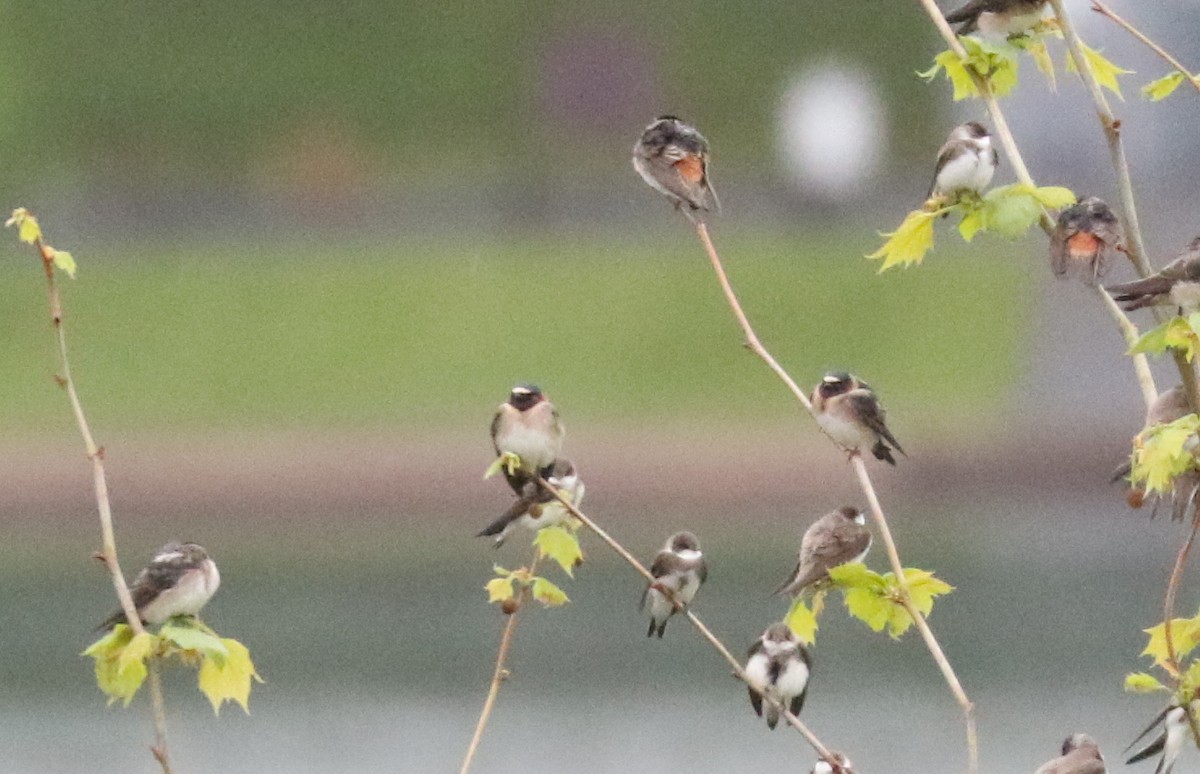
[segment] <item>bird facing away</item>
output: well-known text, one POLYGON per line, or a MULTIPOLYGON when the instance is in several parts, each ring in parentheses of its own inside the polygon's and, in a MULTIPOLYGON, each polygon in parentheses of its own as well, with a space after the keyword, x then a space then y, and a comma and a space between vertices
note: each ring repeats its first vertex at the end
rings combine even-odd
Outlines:
POLYGON ((521 459, 520 467, 512 472, 505 468, 503 472, 509 484, 520 497, 523 493, 524 485, 540 475, 545 477, 561 452, 565 432, 555 407, 536 385, 519 385, 512 388, 509 399, 498 407, 491 425, 491 436, 496 454, 513 453, 521 459))
POLYGON ((955 127, 939 150, 934 175, 927 198, 938 197, 954 200, 964 193, 980 194, 990 184, 998 164, 998 153, 993 144, 991 135, 980 122, 970 121, 955 127))
POLYGON ((796 566, 789 578, 776 590, 776 594, 786 593, 796 597, 827 580, 831 569, 846 563, 861 562, 869 550, 872 540, 871 532, 865 525, 865 515, 854 507, 843 507, 823 516, 808 527, 803 536, 796 566))
POLYGON ((957 30, 958 34, 963 35, 978 32, 990 37, 1006 38, 1013 35, 1023 34, 1036 26, 1041 19, 1046 0, 970 0, 969 2, 945 15, 947 22, 960 25, 957 30))
MULTIPOLYGON (((776 700, 794 715, 799 715, 805 700, 811 666, 811 656, 785 622, 779 622, 771 625, 749 649, 745 672, 754 687, 749 687, 750 702, 757 715, 763 716, 763 697, 760 692, 776 700)), ((774 703, 767 702, 767 725, 774 730, 781 714, 774 703)))
POLYGON ((673 116, 665 115, 659 117, 647 127, 633 148, 632 162, 635 169, 651 187, 668 197, 679 210, 686 205, 688 214, 698 211, 719 211, 720 206, 708 174, 709 148, 707 141, 696 128, 673 116))
POLYGON ((641 598, 640 609, 649 611, 650 619, 647 637, 655 636, 662 639, 668 620, 677 612, 673 601, 688 606, 707 577, 707 566, 697 538, 694 534, 684 531, 672 535, 656 556, 649 570, 656 580, 647 587, 641 598))
POLYGON ((1085 733, 1076 733, 1066 738, 1063 743, 1060 756, 1049 761, 1038 768, 1035 774, 1105 774, 1106 770, 1103 758, 1094 739, 1085 733))
POLYGON ((1050 260, 1052 271, 1060 278, 1072 273, 1090 285, 1094 285, 1107 272, 1109 264, 1109 250, 1121 250, 1122 234, 1119 220, 1105 202, 1095 197, 1088 197, 1060 212, 1050 242, 1050 260))
MULTIPOLYGON (((524 484, 516 502, 497 519, 482 530, 477 536, 495 536, 495 547, 502 545, 514 527, 520 524, 533 531, 549 526, 568 522, 573 518, 570 513, 556 497, 538 484, 537 480, 528 480, 524 484)), ((585 486, 573 463, 565 459, 558 459, 553 464, 546 479, 547 483, 560 490, 573 506, 578 507, 585 493, 585 486)))
POLYGON ((814 415, 820 427, 843 449, 852 454, 868 448, 876 458, 895 465, 895 460, 891 453, 892 449, 905 453, 886 425, 886 413, 869 385, 852 375, 842 372, 830 372, 815 386, 811 399, 814 415))
MULTIPOLYGON (((1159 394, 1147 410, 1143 430, 1137 435, 1140 436, 1158 425, 1172 422, 1192 413, 1186 394, 1182 386, 1176 386, 1159 394)), ((1175 477, 1171 483, 1171 499, 1172 521, 1183 521, 1200 493, 1200 471, 1191 468, 1175 477)), ((1111 479, 1114 483, 1128 476, 1132 470, 1131 462, 1127 459, 1114 473, 1111 479)), ((1141 508, 1145 492, 1136 489, 1131 491, 1130 505, 1141 508)), ((1151 518, 1156 515, 1162 499, 1161 495, 1155 494, 1151 518)), ((1134 437, 1134 443, 1138 443, 1138 437, 1134 437)))
POLYGON ((823 759, 818 760, 814 765, 811 774, 854 774, 853 765, 849 759, 843 754, 832 750, 831 754, 837 764, 837 771, 834 770, 834 766, 827 761, 823 759))
POLYGON ((1188 723, 1185 710, 1176 703, 1167 706, 1138 737, 1128 747, 1132 747, 1161 723, 1162 729, 1158 736, 1145 747, 1132 755, 1126 762, 1127 766, 1161 753, 1161 757, 1155 770, 1155 774, 1171 774, 1182 750, 1185 740, 1189 733, 1188 723))
POLYGON ((1184 251, 1157 273, 1145 278, 1122 284, 1109 285, 1105 288, 1126 311, 1157 305, 1175 306, 1182 310, 1195 311, 1200 304, 1200 237, 1195 237, 1184 251))
MULTIPOLYGON (((144 624, 158 625, 177 615, 197 615, 217 590, 220 584, 220 577, 217 567, 204 548, 194 543, 172 542, 160 548, 148 566, 141 570, 130 587, 133 604, 144 624)), ((109 629, 119 623, 128 623, 124 611, 117 611, 98 628, 109 629)))

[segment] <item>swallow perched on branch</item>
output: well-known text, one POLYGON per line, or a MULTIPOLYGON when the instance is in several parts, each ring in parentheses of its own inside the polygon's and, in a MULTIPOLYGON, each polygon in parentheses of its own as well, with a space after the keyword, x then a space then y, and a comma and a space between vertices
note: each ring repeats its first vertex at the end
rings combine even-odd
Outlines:
POLYGON ((1060 212, 1050 241, 1050 262, 1054 274, 1060 278, 1074 273, 1091 286, 1108 271, 1108 250, 1121 250, 1122 233, 1119 220, 1104 201, 1095 197, 1088 197, 1060 212))
POLYGON ((696 128, 673 116, 665 115, 658 118, 646 128, 633 148, 632 162, 635 169, 649 186, 667 196, 680 211, 686 205, 689 218, 697 211, 719 211, 720 206, 708 174, 709 150, 708 142, 696 128))
MULTIPOLYGON (((217 590, 220 584, 220 577, 217 567, 204 548, 197 544, 172 542, 160 548, 148 566, 141 570, 130 587, 133 604, 144 624, 158 625, 177 615, 197 615, 217 590)), ((128 623, 124 611, 117 611, 98 628, 107 630, 120 623, 128 623)))
POLYGON ((1094 739, 1085 733, 1076 733, 1066 738, 1063 743, 1061 756, 1053 759, 1039 767, 1034 774, 1105 774, 1106 770, 1103 758, 1094 739))
POLYGON ((641 598, 640 609, 644 611, 649 608, 650 620, 647 637, 655 636, 662 638, 668 621, 676 612, 675 602, 688 606, 707 577, 707 566, 697 538, 694 534, 684 531, 672 535, 655 558, 649 570, 656 580, 647 587, 641 598))
POLYGON ((869 385, 852 375, 842 372, 829 372, 814 389, 811 398, 813 412, 819 425, 838 445, 852 454, 868 448, 876 458, 895 465, 895 460, 891 453, 892 449, 905 453, 886 425, 886 413, 869 385))
POLYGON ((998 153, 993 145, 991 135, 980 122, 970 121, 955 127, 939 150, 934 176, 927 198, 940 197, 953 200, 965 192, 981 194, 991 182, 998 164, 998 153))
MULTIPOLYGON (((549 526, 569 522, 573 517, 563 504, 549 491, 540 486, 536 479, 530 479, 524 483, 516 502, 498 518, 478 533, 476 537, 495 536, 495 547, 502 545, 514 527, 519 524, 533 531, 549 526)), ((559 491, 576 507, 580 505, 585 492, 585 486, 573 463, 565 458, 554 462, 544 480, 559 491)))
POLYGON ((1176 306, 1182 311, 1195 311, 1200 304, 1200 237, 1195 237, 1184 251, 1157 273, 1145 278, 1126 283, 1106 286, 1106 291, 1127 311, 1158 305, 1176 306))
POLYGON ((1127 766, 1160 753, 1161 757, 1155 770, 1155 774, 1171 774, 1182 750, 1186 738, 1190 731, 1185 710, 1177 704, 1173 703, 1165 708, 1152 722, 1129 746, 1126 751, 1161 724, 1162 729, 1158 736, 1145 747, 1132 755, 1126 762, 1127 766))
MULTIPOLYGON (((811 656, 785 622, 779 622, 771 625, 749 649, 745 672, 753 685, 749 687, 750 702, 757 715, 763 716, 763 695, 773 698, 795 715, 799 714, 805 700, 811 666, 811 656)), ((768 702, 766 719, 769 728, 774 729, 781 715, 775 704, 768 702)))
POLYGON ((519 496, 523 495, 525 484, 535 479, 539 474, 546 478, 551 474, 551 468, 561 452, 565 432, 555 407, 536 385, 519 385, 512 388, 509 399, 499 406, 491 424, 491 436, 497 457, 511 452, 519 457, 521 466, 511 471, 505 465, 503 471, 510 486, 519 496))
MULTIPOLYGON (((1139 436, 1157 425, 1171 423, 1193 412, 1183 386, 1176 386, 1159 394, 1147 410, 1143 430, 1139 432, 1139 436)), ((1171 499, 1172 520, 1181 521, 1186 518, 1200 491, 1200 471, 1192 469, 1181 473, 1172 480, 1171 499)), ((1127 460, 1114 472, 1110 481, 1114 483, 1130 475, 1132 468, 1131 460, 1127 460)), ((1129 501, 1131 506, 1139 509, 1144 501, 1145 492, 1139 489, 1131 489, 1129 501)), ((1155 516, 1162 499, 1161 495, 1155 494, 1151 518, 1155 516)))
POLYGON ((1025 33, 1037 25, 1040 21, 1047 0, 970 0, 969 2, 945 15, 947 22, 958 25, 957 34, 966 35, 977 31, 987 36, 1004 38, 1025 33))
POLYGON ((830 570, 843 564, 863 561, 872 543, 871 531, 865 526, 865 515, 854 507, 843 507, 822 517, 808 527, 803 536, 796 567, 787 580, 776 590, 776 594, 791 594, 794 598, 828 579, 830 570))

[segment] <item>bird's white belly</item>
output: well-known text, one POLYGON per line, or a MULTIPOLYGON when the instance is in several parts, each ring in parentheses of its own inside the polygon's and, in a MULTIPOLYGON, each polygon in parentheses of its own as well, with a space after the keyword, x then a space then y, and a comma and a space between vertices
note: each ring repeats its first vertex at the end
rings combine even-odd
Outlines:
POLYGON ((859 424, 828 412, 817 415, 817 422, 822 428, 835 442, 848 451, 853 451, 871 447, 875 441, 874 435, 866 428, 859 424))
POLYGON ((214 594, 219 586, 219 575, 214 564, 210 562, 205 567, 191 570, 182 576, 175 586, 163 592, 141 611, 142 619, 151 624, 159 624, 176 615, 196 615, 214 594))
POLYGON ((524 469, 529 472, 546 467, 554 462, 558 449, 546 433, 523 427, 516 427, 503 438, 497 441, 501 452, 511 452, 520 457, 524 469))
POLYGON ((776 689, 785 703, 804 692, 809 675, 808 669, 802 661, 794 660, 789 662, 780 673, 776 683, 776 689))
POLYGON ((994 167, 984 155, 976 152, 962 154, 948 162, 938 174, 937 183, 938 192, 948 194, 964 190, 979 192, 988 186, 994 174, 994 167))
POLYGON ((1170 299, 1175 306, 1193 310, 1200 306, 1200 283, 1194 282, 1180 281, 1175 283, 1170 292, 1170 299))
POLYGON ((758 688, 764 690, 769 687, 769 659, 765 654, 759 653, 751 657, 746 664, 745 671, 748 679, 758 688))
POLYGON ((674 605, 667 598, 664 594, 655 588, 651 588, 648 592, 648 607, 650 614, 655 620, 660 621, 670 616, 674 609, 674 605))

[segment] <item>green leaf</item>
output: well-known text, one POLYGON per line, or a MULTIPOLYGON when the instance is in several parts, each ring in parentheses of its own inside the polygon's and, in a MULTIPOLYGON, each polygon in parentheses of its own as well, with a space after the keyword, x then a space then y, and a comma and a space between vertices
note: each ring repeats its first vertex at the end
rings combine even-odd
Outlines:
POLYGON ((209 700, 216 715, 220 709, 225 701, 235 701, 249 715, 248 704, 252 680, 263 681, 256 671, 247 648, 235 639, 221 637, 220 642, 226 649, 228 656, 220 662, 213 658, 206 657, 200 668, 198 678, 198 688, 209 700))
POLYGON ((939 71, 944 71, 946 77, 951 83, 953 87, 953 100, 958 101, 971 97, 978 97, 979 93, 974 80, 961 59, 951 49, 940 53, 934 59, 934 65, 928 70, 916 74, 928 81, 932 80, 939 71))
POLYGON ((494 476, 503 469, 507 471, 508 475, 514 474, 521 466, 521 462, 519 456, 512 452, 506 451, 497 457, 486 470, 483 477, 486 480, 494 476))
POLYGON ((959 38, 969 57, 964 61, 950 49, 935 56, 933 65, 928 71, 916 73, 925 80, 931 80, 941 71, 953 86, 953 98, 956 102, 969 97, 978 97, 980 94, 972 73, 988 82, 993 94, 998 97, 1005 96, 1015 88, 1018 81, 1016 49, 1008 43, 998 43, 972 37, 959 38))
POLYGON ((905 568, 904 573, 908 585, 909 593, 914 605, 923 615, 928 616, 932 610, 935 597, 947 594, 953 591, 954 587, 936 577, 932 572, 911 568, 905 568))
POLYGON ((1190 321, 1177 316, 1143 334, 1127 353, 1131 355, 1141 353, 1160 354, 1169 349, 1176 349, 1181 351, 1189 362, 1194 358, 1199 339, 1195 325, 1190 321))
POLYGON ((815 642, 815 634, 819 627, 816 612, 810 609, 802 597, 798 597, 793 602, 786 617, 785 622, 794 634, 804 643, 810 645, 815 642))
POLYGON ((535 577, 532 582, 531 589, 534 598, 547 607, 557 607, 569 602, 569 597, 558 586, 546 579, 541 577, 535 577))
POLYGON ((1188 667, 1179 684, 1179 693, 1181 699, 1195 697, 1197 689, 1200 688, 1200 660, 1194 660, 1188 667))
POLYGON ((920 210, 910 211, 896 232, 884 235, 887 239, 882 247, 865 257, 872 259, 883 259, 880 273, 895 266, 907 266, 921 263, 926 253, 934 247, 934 221, 939 213, 920 210))
POLYGON ((488 594, 488 603, 502 602, 511 598, 514 596, 513 578, 510 576, 505 577, 498 577, 491 580, 484 587, 488 594))
POLYGON ((839 565, 828 572, 833 585, 843 589, 864 589, 879 593, 883 592, 887 586, 886 582, 882 576, 872 571, 860 562, 839 565))
MULTIPOLYGON (((1182 659, 1200 644, 1200 620, 1177 618, 1171 621, 1171 638, 1177 658, 1182 659)), ((1141 655, 1150 656, 1158 666, 1171 671, 1164 623, 1144 630, 1148 637, 1148 642, 1141 655)))
POLYGON ((1157 691, 1164 691, 1169 690, 1158 679, 1147 673, 1142 672, 1140 673, 1131 673, 1126 676, 1124 682, 1124 689, 1127 692, 1138 693, 1151 693, 1157 691))
POLYGON ((850 588, 844 592, 844 603, 850 615, 862 621, 874 631, 879 632, 888 624, 895 603, 883 596, 877 591, 865 588, 850 588))
POLYGON ((1053 61, 1050 55, 1047 45, 1042 37, 1028 39, 1021 45, 1032 57, 1039 71, 1046 75, 1052 91, 1056 91, 1056 74, 1053 61))
POLYGON ((193 651, 207 658, 211 658, 219 662, 228 657, 228 651, 218 636, 211 632, 188 624, 186 617, 176 617, 161 627, 158 634, 160 638, 172 643, 181 650, 188 651, 193 651))
POLYGON ((1068 188, 1059 186, 1045 186, 1034 189, 1034 197, 1045 207, 1051 209, 1062 209, 1076 203, 1077 199, 1075 193, 1068 188))
POLYGON ((145 660, 154 650, 157 638, 144 632, 136 637, 126 624, 119 624, 89 647, 81 654, 94 659, 94 669, 98 687, 108 698, 109 704, 121 699, 127 707, 147 676, 145 660))
POLYGON ((1200 429, 1200 418, 1195 414, 1190 414, 1170 423, 1157 425, 1143 430, 1135 439, 1132 457, 1131 483, 1142 486, 1149 492, 1167 493, 1171 491, 1174 478, 1197 467, 1197 462, 1194 453, 1197 433, 1200 429))
POLYGON ((532 544, 537 548, 539 557, 549 557, 559 564, 565 573, 573 578, 573 569, 583 562, 583 555, 577 538, 571 531, 559 525, 555 525, 539 529, 532 544))
POLYGON ((46 250, 51 256, 54 265, 73 279, 76 277, 77 265, 71 253, 55 249, 47 246, 46 250))
POLYGON ((1142 87, 1141 91, 1144 97, 1156 102, 1169 96, 1184 82, 1187 76, 1184 72, 1176 70, 1161 78, 1155 80, 1142 87))
POLYGON ((34 244, 43 237, 37 218, 30 213, 24 208, 17 208, 12 212, 11 216, 5 223, 5 227, 17 226, 18 231, 18 237, 20 241, 29 244, 34 244))
POLYGON ((986 211, 984 207, 972 207, 965 210, 963 215, 958 225, 959 232, 965 242, 971 242, 976 234, 981 231, 986 229, 986 211))
MULTIPOLYGON (((1123 100, 1117 76, 1132 73, 1133 71, 1121 68, 1106 58, 1098 51, 1081 42, 1081 47, 1088 65, 1100 86, 1107 88, 1123 100)), ((1073 56, 1067 58, 1067 69, 1071 72, 1078 72, 1073 56)))
POLYGON ((1042 209, 1035 192, 1019 183, 990 190, 984 197, 984 220, 987 230, 1011 238, 1016 238, 1026 233, 1040 218, 1042 209))

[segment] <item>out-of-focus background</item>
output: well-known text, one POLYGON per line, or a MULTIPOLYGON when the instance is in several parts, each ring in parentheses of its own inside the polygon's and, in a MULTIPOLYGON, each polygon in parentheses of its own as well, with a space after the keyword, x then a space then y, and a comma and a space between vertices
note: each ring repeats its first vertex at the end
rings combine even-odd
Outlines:
MULTIPOLYGON (((712 174, 725 208, 712 230, 748 312, 771 351, 806 385, 830 368, 851 369, 876 385, 909 456, 876 479, 906 563, 935 570, 958 587, 931 620, 978 709, 985 771, 1030 772, 1077 729, 1095 734, 1111 761, 1160 707, 1120 691, 1160 605, 1180 527, 1130 511, 1108 479, 1141 421, 1140 399, 1117 332, 1086 288, 1052 281, 1040 233, 1014 243, 983 236, 968 250, 946 224, 925 266, 880 277, 863 257, 925 194, 936 151, 952 124, 984 113, 915 77, 943 47, 916 3, 591 3, 294 3, 286 9, 218 0, 197 4, 43 2, 10 9, 0 30, 0 205, 34 209, 55 246, 74 251, 81 272, 63 288, 76 377, 110 470, 122 560, 130 576, 169 538, 198 540, 219 560, 224 580, 205 620, 249 644, 267 684, 255 688, 250 718, 231 708, 215 719, 184 673, 168 677, 171 746, 182 772, 442 772, 456 770, 484 697, 502 619, 481 591, 493 565, 526 562, 526 535, 497 550, 472 535, 510 503, 506 487, 480 478, 491 457, 486 424, 513 382, 537 381, 561 408, 569 449, 589 484, 585 509, 647 560, 672 530, 698 532, 713 570, 695 609, 738 651, 787 607, 768 594, 788 571, 805 525, 834 506, 862 503, 850 472, 770 372, 744 351, 700 247, 682 219, 633 175, 628 149, 650 118, 670 111, 698 124, 713 144, 712 174)), ((145 706, 106 709, 81 652, 114 602, 105 575, 88 556, 99 544, 89 470, 60 390, 40 269, 10 234, 0 254, 0 771, 17 772, 153 771, 145 706)), ((767 732, 718 658, 679 621, 661 642, 644 640, 637 577, 586 535, 587 564, 562 584, 573 604, 522 620, 506 684, 475 771, 806 771, 812 756, 790 731, 767 732)), ((867 772, 959 772, 965 755, 957 709, 919 641, 873 635, 831 603, 822 622, 805 720, 867 772)), ((1088 41, 1131 70, 1118 103, 1152 257, 1159 265, 1195 234, 1196 95, 1186 90, 1152 106, 1137 91, 1167 68, 1080 2, 1067 3, 1088 41)), ((1060 71, 1056 93, 1027 61, 1020 88, 1004 105, 1036 180, 1117 201, 1102 137, 1079 82, 1060 71)), ((1200 68, 1196 3, 1112 3, 1180 58, 1200 68)), ((1178 608, 1193 609, 1199 577, 1188 573, 1178 608)))

